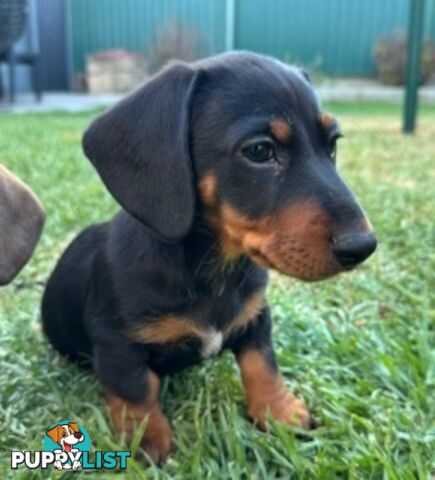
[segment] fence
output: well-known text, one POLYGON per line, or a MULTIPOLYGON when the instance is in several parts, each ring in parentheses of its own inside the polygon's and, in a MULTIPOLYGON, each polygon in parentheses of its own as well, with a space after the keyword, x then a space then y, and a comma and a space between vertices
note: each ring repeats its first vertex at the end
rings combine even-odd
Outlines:
MULTIPOLYGON (((375 72, 372 57, 373 43, 380 36, 399 30, 406 31, 408 26, 409 0, 151 0, 69 0, 70 34, 70 68, 73 73, 83 70, 86 54, 110 48, 118 47, 144 52, 149 49, 160 29, 175 20, 187 28, 194 28, 200 37, 204 55, 223 51, 229 44, 236 49, 247 49, 274 55, 279 58, 315 65, 328 75, 353 76, 371 76, 375 72)), ((435 0, 427 0, 427 9, 425 19, 425 36, 435 40, 435 0)))

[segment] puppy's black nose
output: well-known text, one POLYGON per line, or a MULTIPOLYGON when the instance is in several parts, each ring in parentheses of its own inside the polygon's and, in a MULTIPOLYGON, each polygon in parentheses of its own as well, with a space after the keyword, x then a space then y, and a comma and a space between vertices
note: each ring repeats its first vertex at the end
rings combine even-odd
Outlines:
POLYGON ((74 435, 75 438, 80 439, 82 438, 83 434, 80 432, 75 432, 74 435))
POLYGON ((343 267, 348 268, 352 267, 362 262, 367 258, 375 251, 377 244, 376 238, 373 232, 362 232, 364 233, 343 234, 333 238, 332 243, 333 251, 339 262, 343 267))

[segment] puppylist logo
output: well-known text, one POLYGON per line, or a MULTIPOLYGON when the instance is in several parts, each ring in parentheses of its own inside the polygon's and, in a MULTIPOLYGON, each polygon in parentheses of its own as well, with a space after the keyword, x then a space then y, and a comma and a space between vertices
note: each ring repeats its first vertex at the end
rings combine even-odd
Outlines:
POLYGON ((116 468, 122 469, 126 469, 127 465, 127 460, 131 455, 131 451, 96 451, 91 454, 91 442, 90 437, 87 431, 79 422, 61 421, 51 426, 46 432, 43 439, 43 451, 11 451, 11 468, 14 470, 20 467, 25 467, 29 469, 45 469, 53 467, 58 471, 67 470, 96 470, 107 469, 112 470, 116 468))

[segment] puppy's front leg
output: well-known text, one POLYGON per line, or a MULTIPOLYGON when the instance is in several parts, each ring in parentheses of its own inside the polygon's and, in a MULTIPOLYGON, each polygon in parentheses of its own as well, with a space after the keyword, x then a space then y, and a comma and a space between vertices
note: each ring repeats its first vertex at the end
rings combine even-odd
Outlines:
POLYGON ((106 390, 106 397, 107 405, 117 432, 124 433, 128 440, 132 437, 135 427, 146 418, 146 428, 141 444, 154 463, 161 463, 170 452, 172 444, 172 433, 167 418, 161 411, 158 398, 160 381, 158 376, 148 368, 143 354, 135 349, 135 346, 120 342, 119 336, 111 346, 105 345, 98 345, 95 349, 95 368, 106 390))
POLYGON ((280 374, 276 363, 271 336, 271 325, 269 308, 265 307, 256 322, 249 327, 233 348, 240 369, 246 396, 248 415, 263 431, 267 428, 267 415, 280 422, 308 428, 310 424, 310 417, 308 409, 303 401, 294 396, 286 387, 280 374))

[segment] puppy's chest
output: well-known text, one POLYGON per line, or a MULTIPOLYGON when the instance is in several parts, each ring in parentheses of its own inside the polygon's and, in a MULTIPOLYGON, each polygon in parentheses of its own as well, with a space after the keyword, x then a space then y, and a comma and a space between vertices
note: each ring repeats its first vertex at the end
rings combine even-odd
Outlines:
POLYGON ((149 345, 156 355, 181 354, 191 354, 193 358, 201 359, 216 355, 222 350, 228 340, 244 331, 257 317, 265 303, 264 289, 262 288, 243 295, 238 292, 216 298, 202 298, 186 307, 183 311, 155 317, 136 327, 131 331, 130 335, 136 342, 149 345))

